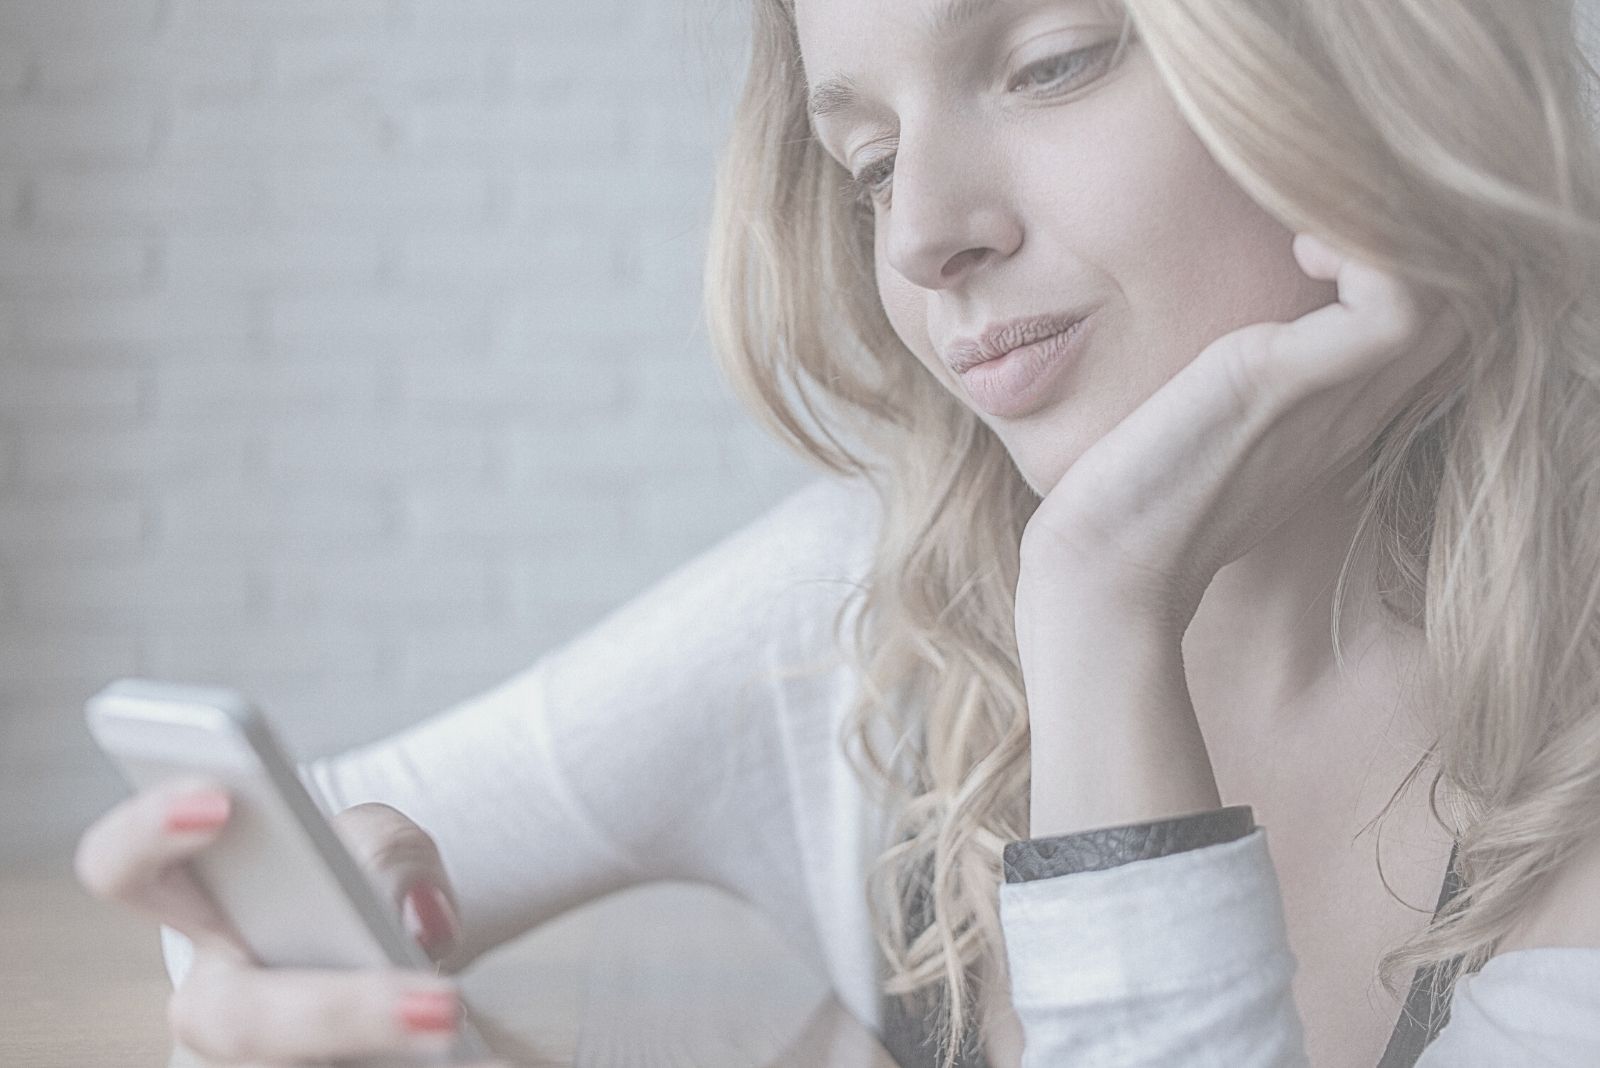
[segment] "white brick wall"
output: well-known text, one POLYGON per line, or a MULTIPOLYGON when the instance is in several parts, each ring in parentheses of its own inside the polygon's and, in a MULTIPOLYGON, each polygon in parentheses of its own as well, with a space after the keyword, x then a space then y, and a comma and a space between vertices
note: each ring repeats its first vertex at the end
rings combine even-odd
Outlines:
POLYGON ((808 472, 750 424, 714 371, 697 308, 713 153, 729 112, 745 32, 741 5, 658 0, 0 0, 0 802, 0 857, 62 844, 123 790, 82 729, 81 701, 111 677, 129 673, 239 685, 263 701, 304 756, 379 736, 494 684, 800 484, 808 472))

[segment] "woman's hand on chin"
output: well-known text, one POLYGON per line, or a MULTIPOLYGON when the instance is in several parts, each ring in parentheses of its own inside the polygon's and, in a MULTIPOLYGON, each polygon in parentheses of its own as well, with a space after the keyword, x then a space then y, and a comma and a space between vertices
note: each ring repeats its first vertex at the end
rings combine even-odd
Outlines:
POLYGON ((1323 241, 1303 232, 1294 238, 1293 253, 1308 277, 1337 283, 1338 299, 1291 322, 1254 323, 1218 338, 1079 458, 1044 497, 1025 530, 1019 601, 1047 608, 1054 600, 1097 591, 1123 600, 1129 609, 1176 626, 1181 635, 1215 573, 1247 552, 1333 478, 1359 461, 1418 385, 1456 351, 1465 335, 1457 318, 1392 275, 1339 254, 1323 241))
POLYGON ((1340 255, 1319 239, 1300 234, 1293 251, 1308 276, 1337 283, 1339 299, 1289 323, 1254 323, 1219 338, 1079 458, 1040 502, 1023 536, 1016 602, 1016 633, 1033 737, 1033 836, 1154 819, 1217 807, 1221 802, 1185 680, 1180 642, 1215 573, 1247 552, 1337 475, 1356 464, 1414 390, 1458 348, 1465 334, 1458 320, 1386 273, 1340 255))

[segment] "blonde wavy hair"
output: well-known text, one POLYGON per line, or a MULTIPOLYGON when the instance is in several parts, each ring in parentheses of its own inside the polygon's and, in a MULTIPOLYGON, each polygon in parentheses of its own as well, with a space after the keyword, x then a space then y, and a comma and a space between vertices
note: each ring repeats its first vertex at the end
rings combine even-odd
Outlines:
MULTIPOLYGON (((1334 649, 1352 560, 1377 558, 1380 596, 1395 618, 1423 630, 1447 725, 1396 793, 1432 774, 1434 813, 1456 837, 1463 890, 1424 932, 1386 953, 1379 970, 1391 992, 1410 968, 1432 967, 1441 992, 1487 959, 1525 902, 1600 824, 1600 242, 1600 153, 1593 127, 1597 75, 1578 46, 1572 0, 1107 0, 1146 48, 1191 128, 1240 187, 1288 228, 1323 233, 1348 251, 1445 297, 1468 326, 1468 341, 1383 432, 1369 453, 1361 518, 1333 603, 1334 649)), ((1029 731, 1013 621, 1019 538, 1038 500, 992 432, 930 375, 888 324, 874 284, 872 209, 856 203, 810 127, 792 0, 754 0, 752 52, 731 135, 720 161, 706 273, 706 314, 714 345, 736 390, 777 436, 826 469, 867 478, 881 498, 883 525, 849 644, 863 687, 842 742, 859 741, 858 771, 896 813, 893 839, 870 870, 867 887, 890 994, 937 997, 936 1034, 946 1067, 984 1026, 975 1009, 980 986, 1005 969, 997 901, 1003 844, 1028 835, 1029 731)))

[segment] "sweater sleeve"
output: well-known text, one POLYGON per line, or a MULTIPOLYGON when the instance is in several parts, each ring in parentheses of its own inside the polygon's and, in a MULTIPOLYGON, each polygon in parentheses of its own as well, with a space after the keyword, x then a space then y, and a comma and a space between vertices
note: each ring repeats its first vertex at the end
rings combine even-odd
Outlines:
MULTIPOLYGON (((1011 974, 1013 1002, 1024 1030, 1023 1068, 1063 1064, 1079 1066, 1203 1065, 1278 1068, 1308 1065, 1299 1016, 1290 990, 1294 964, 1283 917, 1282 900, 1262 828, 1235 840, 1106 867, 1001 884, 1001 918, 1011 974)), ((1561 1068, 1600 1064, 1600 947, 1522 949, 1493 957, 1479 971, 1458 980, 1448 1023, 1415 1062, 1416 1068, 1471 1068, 1534 1063, 1561 1068)))
POLYGON ((1554 1068, 1586 1068, 1600 1063, 1600 947, 1541 947, 1510 951, 1490 958, 1477 972, 1459 978, 1451 1002, 1451 1019, 1417 1060, 1415 1068, 1489 1068, 1514 1064, 1539 1065, 1554 1068))
MULTIPOLYGON (((434 836, 457 895, 463 929, 452 969, 579 904, 640 882, 679 878, 720 886, 771 913, 800 952, 816 957, 816 946, 804 944, 808 915, 788 779, 773 769, 782 766, 776 716, 783 670, 813 658, 831 637, 822 623, 849 587, 840 570, 843 557, 860 553, 874 515, 870 490, 832 476, 813 481, 575 637, 492 689, 376 742, 301 765, 300 773, 327 813, 372 800, 393 805, 434 836)), ((177 932, 162 931, 170 975, 181 979, 190 948, 177 932)))
POLYGON ((1025 1033, 1023 1068, 1050 1065, 1207 1065, 1270 1068, 1308 1065, 1300 1021, 1290 992, 1294 962, 1288 946, 1281 896, 1261 828, 1232 841, 1096 870, 1003 884, 1000 889, 1001 918, 1011 975, 1013 1003, 1025 1033))

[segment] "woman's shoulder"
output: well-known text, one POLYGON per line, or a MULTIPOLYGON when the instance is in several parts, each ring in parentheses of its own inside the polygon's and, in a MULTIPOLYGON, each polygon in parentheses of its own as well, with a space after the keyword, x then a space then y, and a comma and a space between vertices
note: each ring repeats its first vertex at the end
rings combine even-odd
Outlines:
POLYGON ((814 606, 835 602, 864 581, 873 553, 881 508, 875 490, 864 480, 826 474, 812 478, 662 578, 640 598, 639 610, 664 610, 678 602, 697 604, 720 602, 729 611, 759 612, 799 604, 814 606))
POLYGON ((1535 900, 1527 904, 1517 922, 1498 943, 1496 951, 1476 972, 1460 978, 1451 1001, 1451 1019, 1420 1064, 1511 1063, 1537 1051, 1543 1062, 1554 1065, 1600 1064, 1600 920, 1596 919, 1594 903, 1600 896, 1600 841, 1592 841, 1570 857, 1535 900))
POLYGON ((776 572, 780 578, 856 577, 870 561, 881 509, 876 492, 864 479, 829 474, 814 477, 792 491, 717 546, 731 555, 748 557, 758 570, 776 572))
POLYGON ((1584 947, 1597 956, 1593 958, 1568 955, 1567 961, 1600 960, 1600 912, 1594 905, 1600 898, 1600 834, 1591 837, 1565 859, 1539 893, 1523 905, 1518 917, 1497 944, 1499 953, 1506 956, 1516 951, 1550 948, 1584 947))
POLYGON ((876 493, 867 483, 836 476, 817 476, 788 493, 754 518, 658 579, 553 653, 548 671, 556 677, 591 679, 596 672, 612 677, 620 660, 629 664, 635 677, 657 663, 660 675, 682 681, 710 674, 744 675, 781 644, 787 656, 803 654, 830 634, 834 615, 862 585, 874 551, 878 509, 876 493))
POLYGON ((1544 946, 1517 949, 1493 955, 1478 971, 1459 979, 1451 1001, 1450 1020, 1418 1061, 1419 1068, 1439 1066, 1522 1064, 1592 1065, 1600 1062, 1600 947, 1561 947, 1544 946))

